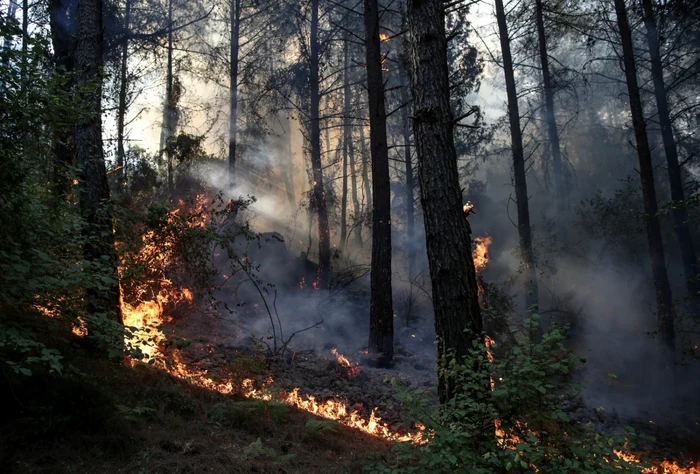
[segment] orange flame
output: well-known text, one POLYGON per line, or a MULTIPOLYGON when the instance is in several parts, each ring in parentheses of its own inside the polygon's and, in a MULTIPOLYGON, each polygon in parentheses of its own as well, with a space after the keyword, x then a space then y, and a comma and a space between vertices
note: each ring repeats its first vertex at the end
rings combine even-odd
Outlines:
MULTIPOLYGON (((644 474, 700 474, 700 462, 692 463, 685 467, 681 466, 675 461, 671 461, 663 459, 665 460, 652 462, 650 467, 644 468, 640 472, 644 474)), ((639 463, 642 461, 635 454, 618 450, 614 450, 615 454, 621 459, 629 463, 639 463)))
POLYGON ((379 36, 380 42, 386 42, 390 40, 390 36, 385 33, 379 33, 379 36))
POLYGON ((362 372, 362 368, 358 364, 354 364, 349 361, 345 356, 339 353, 336 348, 332 348, 331 352, 336 358, 337 363, 343 368, 347 369, 347 375, 351 377, 358 375, 362 372))
POLYGON ((474 239, 475 247, 473 251, 473 257, 475 268, 477 274, 481 273, 484 269, 489 261, 488 249, 491 244, 493 240, 491 236, 486 236, 484 237, 478 237, 474 239))

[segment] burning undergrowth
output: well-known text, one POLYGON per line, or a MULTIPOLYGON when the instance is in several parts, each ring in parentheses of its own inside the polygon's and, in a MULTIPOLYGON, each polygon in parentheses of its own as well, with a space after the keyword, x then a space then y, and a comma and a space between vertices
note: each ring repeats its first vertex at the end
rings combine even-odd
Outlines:
MULTIPOLYGON (((368 306, 366 291, 361 282, 362 271, 358 271, 329 292, 298 283, 314 277, 313 263, 304 256, 291 257, 281 235, 273 233, 257 235, 235 221, 242 204, 229 202, 204 190, 191 199, 180 199, 167 206, 151 206, 135 228, 129 244, 122 244, 123 309, 126 325, 132 328, 126 342, 135 348, 134 356, 152 361, 171 374, 195 385, 226 394, 236 394, 253 399, 281 402, 379 437, 423 443, 423 423, 407 422, 404 400, 394 385, 386 383, 389 378, 426 393, 435 386, 435 363, 431 332, 407 327, 400 329, 393 370, 372 368, 365 350, 364 315, 368 306), (238 366, 242 360, 257 361, 245 370, 238 366)), ((488 261, 488 250, 492 237, 476 238, 474 254, 482 306, 489 306, 489 286, 480 276, 488 261)), ((522 424, 495 424, 495 435, 515 446, 533 433, 537 441, 543 428, 522 430, 522 424)), ((498 392, 499 381, 491 379, 491 388, 498 392)), ((694 472, 686 469, 666 472, 694 472)))

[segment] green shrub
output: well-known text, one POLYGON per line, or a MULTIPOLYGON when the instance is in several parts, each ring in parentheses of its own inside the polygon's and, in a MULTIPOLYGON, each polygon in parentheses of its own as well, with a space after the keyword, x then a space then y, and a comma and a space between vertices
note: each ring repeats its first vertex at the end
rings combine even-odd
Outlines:
MULTIPOLYGON (((480 339, 474 342, 472 351, 465 360, 458 362, 453 358, 440 366, 445 376, 453 377, 459 388, 458 393, 443 406, 435 406, 435 397, 428 391, 411 390, 399 385, 398 397, 407 407, 411 421, 424 425, 423 444, 399 443, 393 448, 391 461, 370 467, 372 473, 462 473, 479 474, 537 472, 544 474, 583 473, 615 473, 638 470, 639 466, 624 462, 615 455, 614 450, 625 451, 634 446, 635 437, 631 429, 615 434, 596 433, 591 426, 570 420, 569 413, 575 405, 577 390, 569 378, 572 370, 580 361, 563 348, 564 329, 554 328, 543 336, 539 344, 530 337, 514 337, 510 346, 499 349, 493 360, 480 339)), ((526 327, 532 335, 540 317, 536 314, 524 322, 526 327)))

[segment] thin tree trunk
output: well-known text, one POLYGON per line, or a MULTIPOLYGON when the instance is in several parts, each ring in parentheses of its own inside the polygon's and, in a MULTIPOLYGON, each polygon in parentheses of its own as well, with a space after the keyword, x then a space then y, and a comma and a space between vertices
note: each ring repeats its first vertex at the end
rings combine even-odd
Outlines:
POLYGON ((364 0, 365 38, 372 166, 372 195, 373 199, 370 310, 369 353, 379 356, 380 365, 389 365, 393 359, 394 349, 393 307, 391 277, 391 196, 384 89, 382 69, 382 58, 379 31, 379 7, 378 0, 364 0))
POLYGON ((235 184, 235 172, 237 139, 238 99, 238 80, 239 58, 240 22, 240 0, 231 0, 231 13, 230 66, 230 104, 228 162, 229 176, 229 184, 232 189, 235 184))
MULTIPOLYGON (((351 195, 353 206, 354 219, 353 219, 355 242, 358 248, 363 244, 362 238, 361 213, 360 202, 358 198, 357 184, 357 172, 355 158, 355 151, 353 139, 353 125, 351 120, 348 120, 346 124, 347 128, 344 132, 349 144, 348 147, 349 163, 351 183, 351 195)), ((345 90, 346 97, 350 97, 351 91, 349 81, 345 90)), ((350 115, 350 107, 346 105, 346 115, 350 115)), ((346 67, 346 71, 349 66, 349 58, 346 67)))
POLYGON ((520 245, 526 281, 526 293, 525 302, 528 312, 538 303, 538 290, 533 251, 529 211, 525 163, 521 129, 513 65, 503 0, 496 0, 495 2, 505 77, 508 101, 508 111, 512 143, 513 164, 520 245))
POLYGON ((28 32, 29 10, 29 5, 28 0, 23 0, 22 7, 22 52, 23 62, 21 68, 21 73, 22 89, 24 90, 27 85, 27 70, 28 60, 27 56, 28 50, 29 33, 28 32))
POLYGON ((287 114, 286 149, 286 158, 283 163, 283 168, 285 188, 291 212, 293 213, 297 211, 294 183, 294 156, 292 148, 292 130, 291 132, 292 122, 291 117, 287 114))
POLYGON ((348 161, 350 150, 352 146, 352 132, 350 116, 351 105, 349 67, 349 52, 348 33, 346 32, 344 36, 343 45, 344 64, 343 77, 344 106, 343 131, 343 153, 342 176, 341 210, 340 235, 340 249, 344 250, 346 245, 347 235, 347 215, 348 181, 348 161))
POLYGON ((169 140, 174 135, 176 107, 176 101, 173 95, 173 0, 168 0, 168 38, 167 61, 166 84, 166 103, 165 103, 163 124, 161 132, 160 151, 161 156, 166 151, 167 165, 167 178, 169 195, 172 195, 174 188, 173 163, 172 154, 166 150, 169 140))
MULTIPOLYGON (((415 187, 413 171, 413 165, 411 155, 409 114, 408 105, 401 109, 401 118, 403 125, 402 129, 404 148, 404 157, 406 188, 406 217, 407 221, 406 228, 408 280, 412 283, 415 272, 416 249, 415 240, 415 221, 414 198, 414 191, 415 187)), ((408 103, 408 85, 402 85, 401 90, 401 101, 403 105, 408 103)))
POLYGON ((552 156, 553 173, 554 177, 555 196, 557 202, 556 207, 561 220, 564 217, 567 205, 567 191, 562 161, 560 145, 554 108, 554 87, 552 81, 549 65, 549 61, 547 49, 542 0, 535 0, 535 8, 538 37, 540 61, 542 69, 545 103, 545 115, 552 156))
POLYGON ((647 37, 651 60, 652 73, 656 100, 662 137, 666 158, 670 183, 671 197, 674 203, 672 212, 677 236, 683 262, 688 294, 692 300, 697 300, 700 292, 700 286, 698 280, 697 260, 684 203, 684 192, 676 142, 673 135, 673 131, 663 76, 663 68, 661 58, 658 32, 651 0, 642 0, 647 37))
POLYGON ((319 107, 320 103, 319 88, 319 55, 318 32, 319 0, 312 0, 312 13, 310 33, 310 48, 311 52, 310 65, 310 121, 311 131, 310 136, 311 144, 311 160, 313 176, 313 190, 314 204, 317 215, 319 239, 319 263, 318 286, 322 288, 327 286, 330 269, 330 242, 329 225, 323 179, 323 174, 321 158, 321 144, 319 107))
MULTIPOLYGON (((471 349, 473 340, 480 337, 483 327, 478 300, 478 291, 471 249, 470 229, 462 208, 463 202, 459 179, 456 152, 453 137, 454 120, 450 105, 444 11, 442 0, 413 0, 408 3, 408 17, 411 51, 412 96, 414 101, 413 126, 418 158, 418 176, 420 185, 435 317, 435 327, 438 340, 438 359, 445 361, 450 353, 461 362, 471 349)), ((441 376, 438 387, 440 403, 446 403, 461 387, 456 386, 453 378, 441 376)))
MULTIPOLYGON (((62 77, 66 89, 70 90, 73 84, 73 78, 75 45, 74 38, 70 31, 71 20, 68 13, 68 9, 70 4, 69 0, 52 0, 50 7, 50 25, 55 67, 55 74, 62 77)), ((58 119, 52 132, 53 178, 53 191, 56 199, 61 199, 68 194, 70 187, 70 182, 66 174, 69 167, 73 165, 74 153, 72 140, 73 138, 74 121, 73 117, 68 117, 62 122, 58 119)))
POLYGON ((658 330, 663 347, 669 354, 673 354, 675 349, 674 312, 671 290, 665 265, 665 259, 661 231, 657 215, 658 210, 653 173, 653 167, 640 94, 637 79, 632 36, 627 16, 625 0, 614 0, 622 47, 624 68, 629 96, 630 107, 636 142, 636 147, 639 159, 640 173, 644 204, 647 234, 655 288, 656 292, 658 330))
POLYGON ((107 313, 121 322, 117 265, 115 254, 112 221, 108 205, 110 197, 102 146, 101 101, 101 70, 103 62, 102 0, 83 0, 78 3, 77 12, 77 41, 75 53, 75 61, 77 73, 77 87, 81 93, 80 114, 75 129, 76 158, 82 169, 79 189, 83 214, 86 220, 86 234, 87 240, 84 249, 85 259, 99 268, 107 266, 111 279, 105 289, 93 290, 86 295, 90 314, 107 313))
POLYGON ((369 174, 369 170, 368 155, 366 147, 365 132, 365 124, 361 122, 359 129, 359 138, 361 150, 361 160, 363 187, 363 191, 365 198, 365 205, 368 213, 371 213, 372 207, 371 182, 369 174))
MULTIPOLYGON (((7 19, 15 17, 18 6, 18 0, 10 0, 8 6, 7 15, 7 19)), ((12 48, 13 38, 12 34, 9 33, 3 37, 3 48, 8 50, 12 48)))
MULTIPOLYGON (((128 39, 125 38, 122 45, 120 71, 120 79, 117 132, 117 166, 122 167, 119 173, 123 180, 126 176, 125 151, 124 142, 125 123, 127 107, 127 83, 128 61, 128 39)), ((130 21, 132 0, 126 0, 124 22, 124 30, 128 33, 130 26, 130 21)))

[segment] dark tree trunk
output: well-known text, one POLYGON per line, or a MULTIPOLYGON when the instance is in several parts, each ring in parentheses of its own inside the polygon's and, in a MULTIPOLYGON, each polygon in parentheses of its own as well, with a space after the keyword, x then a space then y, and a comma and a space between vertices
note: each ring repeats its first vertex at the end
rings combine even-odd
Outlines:
POLYGON ((285 188, 290 207, 291 212, 295 213, 297 209, 294 184, 294 170, 292 144, 292 118, 287 114, 286 149, 286 158, 283 163, 283 168, 285 188))
MULTIPOLYGON (((348 148, 351 185, 351 196, 353 204, 353 209, 354 217, 353 221, 355 241, 357 247, 362 247, 363 242, 362 238, 361 213, 360 202, 358 198, 357 181, 357 172, 355 158, 355 150, 353 140, 353 127, 352 120, 348 120, 344 132, 349 143, 348 148)), ((349 80, 345 92, 347 98, 351 96, 349 80)), ((346 65, 346 69, 350 67, 349 54, 348 55, 348 60, 346 65)), ((346 106, 346 115, 350 114, 350 108, 346 106)))
POLYGON ((350 114, 351 107, 349 62, 349 50, 348 33, 345 33, 343 45, 344 64, 343 77, 344 108, 343 117, 343 152, 342 175, 341 210, 340 248, 341 250, 345 249, 347 237, 347 211, 348 189, 348 161, 352 146, 352 132, 350 114))
MULTIPOLYGON (((415 271, 416 250, 415 239, 415 221, 414 198, 414 191, 415 187, 411 154, 409 112, 408 105, 402 108, 401 114, 404 149, 404 158, 406 186, 406 217, 407 221, 406 228, 408 280, 412 282, 415 271)), ((408 85, 402 85, 401 90, 401 101, 403 105, 408 103, 408 85)))
POLYGON ((394 355, 393 312, 391 276, 391 249, 390 182, 386 119, 381 49, 379 33, 379 7, 378 0, 364 0, 365 39, 366 53, 372 171, 372 200, 373 204, 372 219, 372 247, 371 270, 369 353, 378 355, 383 366, 390 364, 394 355))
MULTIPOLYGON (((71 32, 72 23, 71 18, 74 13, 74 5, 72 0, 52 0, 50 6, 50 25, 56 75, 62 76, 66 89, 71 89, 73 82, 72 74, 74 69, 75 40, 71 32), (69 16, 69 9, 73 10, 69 16)), ((72 140, 73 136, 74 121, 72 117, 67 117, 62 121, 57 119, 52 132, 53 179, 53 187, 55 198, 60 199, 66 196, 70 188, 70 181, 66 175, 68 168, 73 165, 74 153, 72 140)))
POLYGON ((666 270, 661 231, 657 215, 658 211, 655 189, 652 160, 643 113, 643 109, 637 79, 632 36, 627 16, 625 0, 614 0, 622 47, 624 68, 629 96, 630 107, 636 142, 636 147, 639 159, 640 173, 645 211, 646 227, 656 294, 658 329, 664 349, 668 350, 671 355, 675 349, 674 312, 671 290, 666 270))
POLYGON ((683 202, 685 198, 676 142, 673 135, 673 131, 663 76, 663 69, 661 57, 658 32, 651 0, 642 0, 647 37, 651 60, 652 75, 662 137, 666 158, 670 183, 671 197, 674 203, 672 212, 677 236, 683 262, 688 294, 692 300, 697 300, 700 292, 696 256, 685 207, 683 202))
POLYGON ((231 5, 230 52, 230 74, 229 78, 230 86, 230 99, 229 110, 230 114, 229 123, 229 139, 228 156, 229 184, 232 189, 235 184, 235 171, 237 139, 238 97, 238 80, 239 58, 240 22, 240 0, 231 0, 231 5))
POLYGON ((323 174, 321 158, 321 144, 319 107, 320 103, 319 88, 319 46, 318 42, 319 0, 312 0, 312 14, 310 32, 310 48, 311 52, 310 63, 310 123, 311 131, 310 135, 311 159, 313 178, 313 195, 318 224, 319 244, 319 265, 318 286, 322 288, 327 286, 331 264, 330 253, 330 242, 329 225, 323 179, 323 174))
POLYGON ((554 87, 552 81, 549 65, 549 61, 547 49, 542 0, 535 0, 535 8, 538 38, 539 53, 542 70, 545 104, 545 109, 544 111, 551 150, 554 180, 554 188, 556 200, 556 206, 560 219, 563 219, 567 205, 567 191, 564 173, 559 139, 554 108, 554 87))
POLYGON ((28 0, 23 0, 22 7, 22 44, 23 62, 21 68, 21 75, 22 85, 23 91, 27 86, 27 69, 28 61, 27 54, 28 50, 29 34, 28 30, 29 14, 29 5, 28 0))
POLYGON ((538 289, 535 269, 530 222, 524 153, 513 65, 503 0, 496 0, 495 2, 505 77, 508 101, 508 112, 512 143, 513 165, 520 245, 526 281, 526 294, 525 303, 528 311, 538 304, 538 289))
POLYGON ((75 53, 75 63, 78 73, 76 86, 80 92, 80 114, 75 127, 75 145, 77 162, 81 167, 80 192, 83 215, 86 219, 86 234, 87 242, 84 247, 85 260, 99 267, 107 267, 112 281, 105 290, 95 290, 87 294, 89 313, 108 313, 121 322, 117 265, 114 244, 112 221, 108 206, 110 197, 102 146, 101 101, 101 71, 103 60, 102 0, 80 0, 77 9, 77 41, 75 53))
MULTIPOLYGON (((450 350, 458 360, 464 358, 472 347, 472 341, 481 336, 483 328, 478 299, 478 291, 471 249, 470 229, 462 208, 463 204, 453 137, 454 120, 450 106, 444 10, 442 0, 413 0, 408 2, 408 13, 411 54, 412 95, 414 103, 413 123, 418 159, 418 170, 432 290, 436 334, 438 339, 438 359, 445 360, 450 350)), ((450 377, 441 377, 438 389, 441 404, 451 399, 459 389, 450 377)))
POLYGON ((172 195, 174 188, 174 174, 172 153, 167 150, 169 140, 173 137, 175 130, 177 100, 174 98, 173 81, 173 0, 168 0, 168 37, 167 60, 166 83, 166 100, 164 110, 163 126, 161 131, 160 150, 160 154, 166 153, 167 165, 167 178, 169 195, 172 195))
MULTIPOLYGON (((359 132, 359 136, 361 159, 361 169, 363 185, 363 191, 365 199, 365 207, 368 213, 371 213, 372 206, 371 183, 369 171, 369 163, 365 137, 365 125, 364 121, 360 123, 359 132)), ((361 104, 361 99, 357 102, 361 104)))
MULTIPOLYGON (((124 141, 125 123, 127 107, 127 83, 128 61, 128 39, 125 38, 122 45, 120 71, 120 81, 117 126, 117 166, 122 168, 119 172, 123 179, 126 177, 126 170, 124 141)), ((124 22, 123 28, 125 32, 129 32, 132 0, 126 0, 124 22)))
MULTIPOLYGON (((7 19, 15 17, 18 6, 18 0, 10 0, 8 6, 7 15, 7 19)), ((14 39, 12 34, 8 33, 7 35, 3 37, 3 48, 8 50, 12 48, 13 40, 14 39)))

